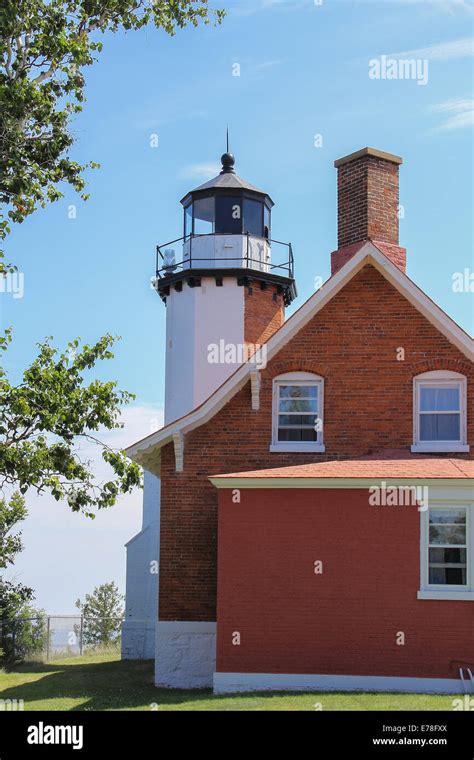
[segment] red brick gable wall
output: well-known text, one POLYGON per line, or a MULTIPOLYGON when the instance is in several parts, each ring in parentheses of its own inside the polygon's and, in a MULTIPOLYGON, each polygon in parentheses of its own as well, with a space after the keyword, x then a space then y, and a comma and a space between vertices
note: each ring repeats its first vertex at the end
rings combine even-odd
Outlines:
POLYGON ((246 343, 257 344, 264 344, 284 322, 284 304, 282 294, 277 292, 277 287, 273 285, 268 286, 265 290, 261 290, 258 282, 254 280, 250 288, 246 288, 244 299, 244 334, 246 343))
POLYGON ((344 675, 450 678, 458 679, 460 664, 474 664, 472 608, 468 602, 417 600, 420 578, 420 514, 415 506, 371 506, 367 490, 241 490, 239 504, 231 502, 231 491, 219 491, 219 568, 217 650, 217 672, 305 673, 344 675), (240 632, 240 646, 232 645, 233 632, 240 632), (314 573, 316 561, 322 562, 322 573, 314 573), (397 644, 398 633, 404 633, 405 644, 397 644))
POLYGON ((285 346, 262 373, 260 411, 252 411, 249 383, 212 420, 185 436, 184 472, 176 474, 173 445, 166 445, 162 451, 162 478, 159 618, 165 620, 214 621, 216 613, 217 490, 207 480, 208 475, 359 456, 387 448, 408 448, 412 442, 412 380, 414 375, 433 369, 449 369, 468 375, 468 441, 474 447, 474 378, 472 366, 464 355, 441 334, 371 266, 366 266, 285 346), (325 454, 294 454, 270 453, 272 414, 272 378, 284 372, 300 370, 311 371, 325 377, 325 454), (400 347, 405 349, 405 361, 396 361, 396 352, 400 347))

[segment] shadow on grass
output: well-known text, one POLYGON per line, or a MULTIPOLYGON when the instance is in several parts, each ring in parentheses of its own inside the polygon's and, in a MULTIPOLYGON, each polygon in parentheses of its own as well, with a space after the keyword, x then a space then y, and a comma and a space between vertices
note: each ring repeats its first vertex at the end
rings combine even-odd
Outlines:
POLYGON ((349 694, 333 692, 324 696, 318 693, 284 692, 285 705, 281 705, 282 694, 277 692, 257 692, 222 695, 213 695, 211 689, 193 690, 161 689, 154 686, 153 677, 154 661, 127 661, 116 659, 94 662, 82 662, 72 659, 61 662, 47 663, 43 662, 25 663, 4 675, 17 680, 17 684, 2 689, 2 676, 0 676, 0 699, 23 699, 27 710, 39 709, 77 711, 126 710, 153 710, 152 705, 168 709, 217 710, 315 710, 314 701, 324 702, 324 709, 336 710, 419 709, 452 709, 451 700, 457 695, 391 694, 356 692, 349 694))
POLYGON ((117 661, 81 664, 73 661, 64 664, 36 662, 24 664, 5 674, 7 676, 45 674, 33 681, 26 681, 17 685, 2 689, 0 679, 0 699, 23 699, 27 709, 86 710, 122 710, 151 707, 153 703, 160 705, 178 705, 190 701, 207 700, 212 694, 212 690, 177 690, 157 689, 153 682, 154 661, 117 661), (70 707, 64 707, 64 700, 82 700, 80 704, 70 707), (47 700, 50 704, 46 705, 36 704, 47 700))

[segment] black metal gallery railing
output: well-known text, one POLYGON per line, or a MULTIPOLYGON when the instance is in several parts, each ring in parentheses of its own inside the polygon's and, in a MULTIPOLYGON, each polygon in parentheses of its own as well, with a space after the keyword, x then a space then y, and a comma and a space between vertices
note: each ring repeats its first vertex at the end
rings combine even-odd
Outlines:
POLYGON ((241 257, 228 257, 216 258, 211 255, 202 256, 202 246, 198 245, 201 250, 196 251, 197 241, 205 238, 221 236, 231 237, 230 233, 211 233, 200 235, 191 235, 173 240, 161 245, 156 245, 156 276, 158 280, 168 276, 189 269, 206 269, 229 268, 230 262, 234 262, 235 268, 256 270, 275 274, 294 279, 294 258, 291 243, 284 243, 280 241, 257 237, 248 233, 244 233, 240 236, 246 238, 246 247, 241 257), (261 258, 254 258, 252 243, 261 241, 271 247, 273 258, 275 253, 275 246, 281 246, 285 249, 284 260, 279 263, 267 262, 261 258), (181 260, 177 260, 167 252, 168 247, 175 244, 189 242, 189 247, 181 260))

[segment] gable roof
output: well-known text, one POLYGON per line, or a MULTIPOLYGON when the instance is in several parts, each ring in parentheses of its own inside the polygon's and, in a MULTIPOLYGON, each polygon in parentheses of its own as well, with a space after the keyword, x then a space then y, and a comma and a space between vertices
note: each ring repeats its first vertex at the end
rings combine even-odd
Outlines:
MULTIPOLYGON (((471 337, 456 323, 377 247, 370 241, 361 244, 361 248, 333 275, 272 335, 266 343, 268 362, 367 264, 372 265, 391 284, 453 344, 472 361, 474 360, 474 343, 471 337)), ((207 422, 249 381, 251 372, 256 366, 249 360, 242 365, 200 405, 187 414, 127 448, 126 452, 129 457, 146 468, 150 465, 160 448, 173 440, 173 436, 189 432, 207 422)))

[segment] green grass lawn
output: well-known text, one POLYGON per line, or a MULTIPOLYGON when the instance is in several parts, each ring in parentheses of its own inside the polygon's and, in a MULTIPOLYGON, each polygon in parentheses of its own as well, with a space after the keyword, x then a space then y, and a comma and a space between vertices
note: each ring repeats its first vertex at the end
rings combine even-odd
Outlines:
POLYGON ((231 696, 213 696, 210 690, 176 690, 156 689, 153 684, 153 663, 149 661, 121 661, 116 653, 92 653, 82 657, 59 659, 45 663, 26 663, 10 672, 0 671, 0 699, 23 699, 25 710, 132 710, 149 711, 154 709, 165 710, 298 710, 314 711, 319 703, 326 710, 451 710, 454 695, 392 694, 360 693, 356 694, 334 693, 256 693, 231 696))

